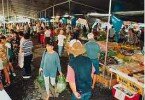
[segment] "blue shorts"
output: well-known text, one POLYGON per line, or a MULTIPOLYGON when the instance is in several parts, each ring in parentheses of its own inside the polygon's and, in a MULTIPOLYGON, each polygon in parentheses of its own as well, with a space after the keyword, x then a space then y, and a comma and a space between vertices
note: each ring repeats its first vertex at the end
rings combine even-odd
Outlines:
POLYGON ((99 70, 99 60, 97 59, 91 59, 92 62, 95 69, 95 73, 93 74, 99 74, 100 73, 99 70))

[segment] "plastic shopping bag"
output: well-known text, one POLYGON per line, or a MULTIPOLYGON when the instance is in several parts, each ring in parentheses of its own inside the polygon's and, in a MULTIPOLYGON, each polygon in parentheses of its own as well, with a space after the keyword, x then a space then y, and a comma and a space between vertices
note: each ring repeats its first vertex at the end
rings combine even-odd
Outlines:
POLYGON ((18 64, 20 68, 23 68, 24 64, 24 53, 19 53, 18 56, 18 64))
POLYGON ((39 83, 40 87, 44 89, 45 87, 44 79, 43 74, 43 72, 40 72, 38 77, 37 78, 37 82, 39 83))
POLYGON ((1 91, 0 92, 0 100, 12 100, 4 89, 1 91))
POLYGON ((58 76, 57 79, 56 91, 59 93, 63 92, 66 88, 66 80, 64 76, 58 76))

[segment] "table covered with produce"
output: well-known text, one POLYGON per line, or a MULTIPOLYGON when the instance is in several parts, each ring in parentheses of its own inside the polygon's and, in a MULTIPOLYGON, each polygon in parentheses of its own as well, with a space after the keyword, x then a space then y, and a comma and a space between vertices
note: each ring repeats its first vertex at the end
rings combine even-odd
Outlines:
POLYGON ((106 65, 104 64, 103 64, 105 60, 105 53, 106 51, 105 46, 105 42, 101 41, 102 42, 98 42, 98 43, 103 50, 101 51, 100 56, 100 61, 101 69, 100 67, 101 72, 96 81, 103 84, 108 87, 112 87, 112 92, 115 98, 122 98, 122 100, 139 100, 140 95, 143 95, 144 87, 144 57, 140 50, 137 46, 135 46, 124 44, 113 43, 113 42, 108 43, 108 45, 106 65), (105 83, 104 81, 105 79, 105 83))

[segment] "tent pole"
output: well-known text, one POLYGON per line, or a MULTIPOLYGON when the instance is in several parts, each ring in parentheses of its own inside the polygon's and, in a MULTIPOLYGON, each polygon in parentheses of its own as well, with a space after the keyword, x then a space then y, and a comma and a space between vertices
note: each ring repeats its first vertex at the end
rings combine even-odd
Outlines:
MULTIPOLYGON (((42 12, 40 12, 40 20, 42 17, 42 12)), ((40 22, 42 22, 41 19, 40 22)))
POLYGON ((46 25, 46 9, 45 11, 45 27, 46 25))
MULTIPOLYGON (((11 11, 12 13, 11 5, 10 3, 9 14, 10 15, 12 14, 11 11)), ((9 16, 9 17, 10 17, 11 16, 9 16)))
POLYGON ((7 12, 8 22, 9 20, 9 0, 7 0, 7 12))
POLYGON ((4 35, 5 33, 5 18, 4 5, 4 0, 2 0, 2 8, 4 21, 3 23, 4 25, 4 35))
MULTIPOLYGON (((105 59, 104 65, 106 66, 107 65, 107 61, 108 49, 108 44, 109 32, 109 27, 111 15, 111 8, 112 0, 110 0, 109 5, 109 13, 108 20, 107 33, 106 42, 106 46, 105 59)), ((104 72, 103 73, 104 75, 104 72)))
POLYGON ((68 0, 69 2, 69 16, 71 12, 71 1, 73 0, 68 0))

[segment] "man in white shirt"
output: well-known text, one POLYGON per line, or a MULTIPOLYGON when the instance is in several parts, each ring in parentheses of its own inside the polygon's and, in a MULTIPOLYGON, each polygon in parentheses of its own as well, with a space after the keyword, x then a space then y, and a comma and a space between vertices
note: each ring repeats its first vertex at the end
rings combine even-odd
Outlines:
POLYGON ((51 31, 48 27, 47 25, 45 28, 45 34, 44 32, 45 36, 45 42, 46 44, 50 42, 50 39, 51 31))
POLYGON ((58 37, 58 53, 61 58, 62 54, 63 46, 64 43, 64 39, 66 39, 66 36, 63 35, 64 31, 62 30, 60 30, 58 37))

